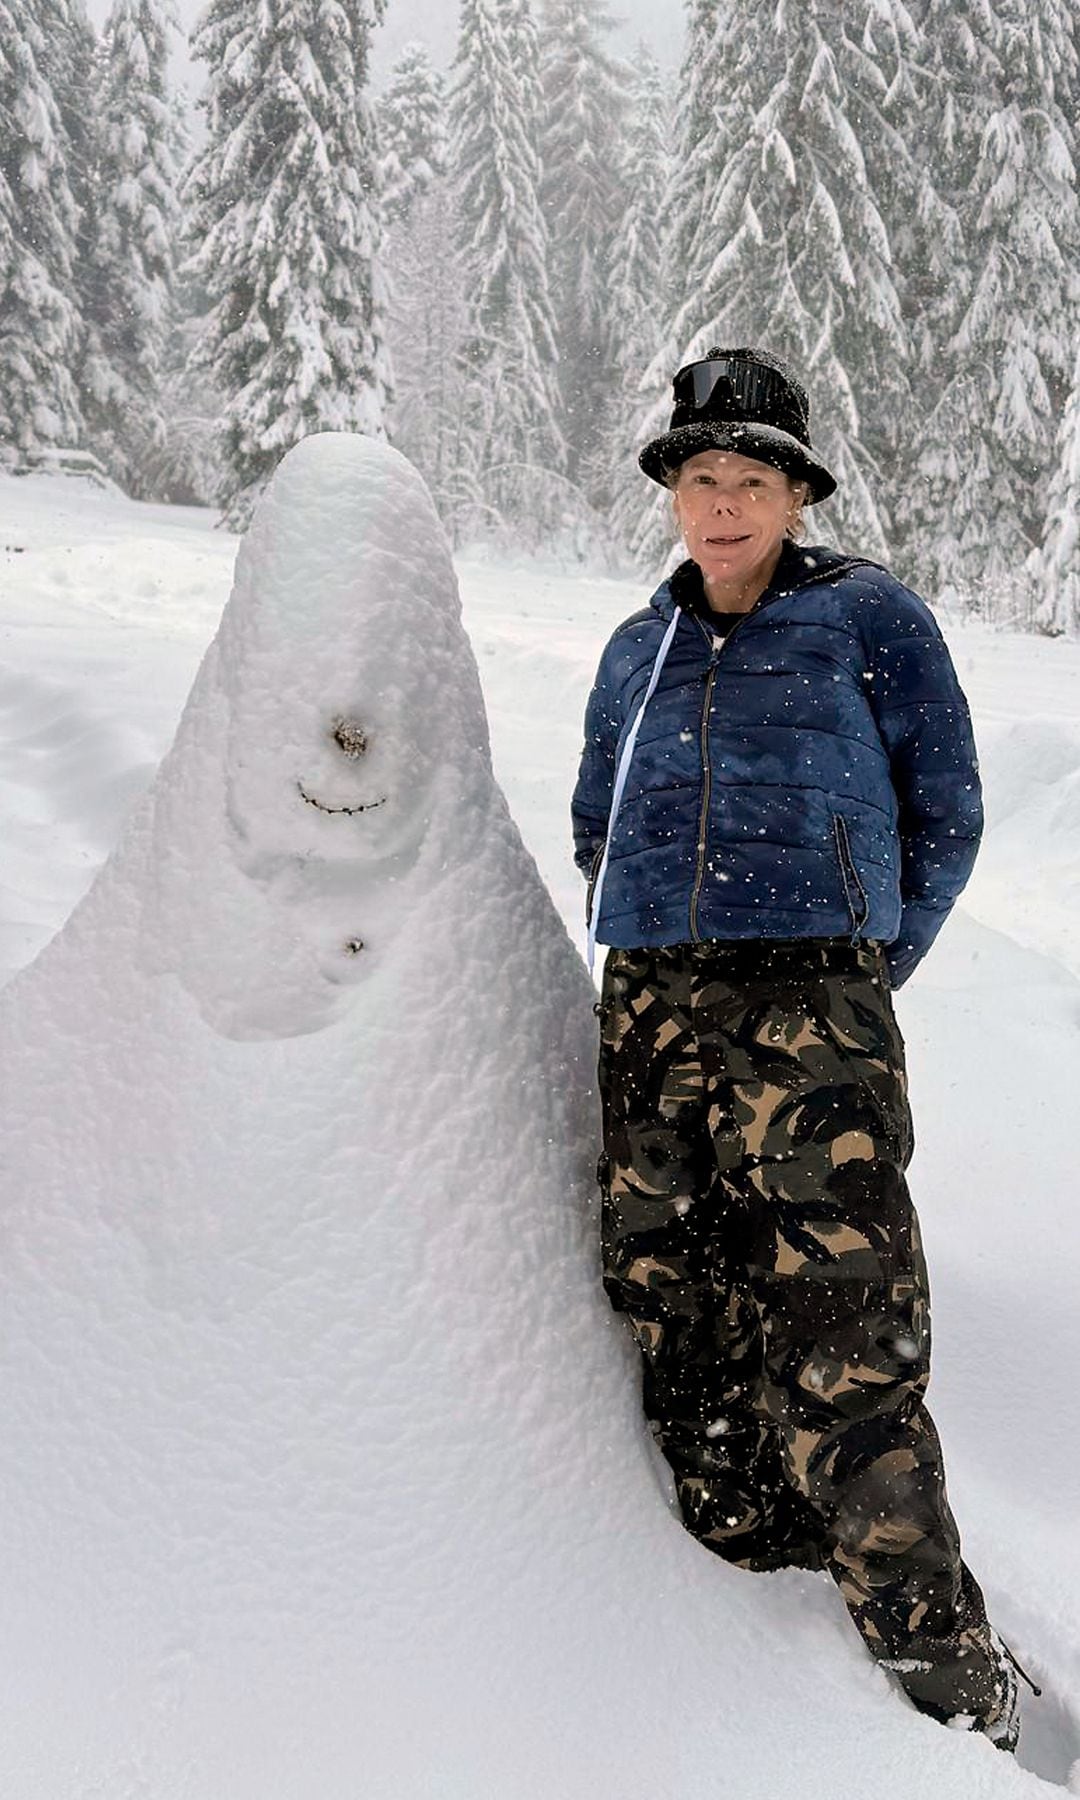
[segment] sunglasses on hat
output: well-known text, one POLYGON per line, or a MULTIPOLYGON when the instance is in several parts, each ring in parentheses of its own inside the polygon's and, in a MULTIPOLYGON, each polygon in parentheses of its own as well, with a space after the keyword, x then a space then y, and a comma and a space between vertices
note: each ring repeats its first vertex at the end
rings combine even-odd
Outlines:
POLYGON ((710 357, 684 366, 673 378, 673 395, 678 424, 689 423, 696 416, 772 423, 805 439, 808 429, 806 410, 800 405, 790 377, 767 364, 742 357, 710 357))

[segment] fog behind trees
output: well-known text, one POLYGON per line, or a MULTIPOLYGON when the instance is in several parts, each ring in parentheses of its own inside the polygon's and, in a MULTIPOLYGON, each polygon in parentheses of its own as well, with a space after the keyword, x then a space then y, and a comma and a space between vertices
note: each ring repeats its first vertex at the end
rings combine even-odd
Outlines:
MULTIPOLYGON (((376 35, 373 47, 372 70, 374 85, 381 89, 405 45, 411 40, 423 41, 436 67, 448 67, 455 50, 459 10, 458 0, 389 0, 385 22, 376 35)), ((617 22, 610 41, 615 50, 629 56, 644 41, 664 70, 676 71, 685 45, 685 15, 682 0, 619 0, 613 9, 617 22)), ((205 0, 177 0, 175 12, 182 36, 174 37, 172 78, 194 95, 204 85, 205 73, 192 61, 187 40, 200 14, 205 10, 205 0)), ((87 0, 87 10, 96 29, 102 29, 109 9, 109 0, 87 0)))

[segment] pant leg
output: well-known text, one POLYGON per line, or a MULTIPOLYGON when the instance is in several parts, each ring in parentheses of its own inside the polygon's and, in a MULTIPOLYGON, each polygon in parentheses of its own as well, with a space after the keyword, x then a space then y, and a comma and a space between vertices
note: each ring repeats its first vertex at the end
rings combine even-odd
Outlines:
POLYGON ((688 976, 675 955, 612 951, 605 970, 600 1074, 605 1136, 602 1231, 605 1287, 615 1308, 626 1313, 642 1353, 644 1410, 672 1471, 682 1516, 690 1532, 726 1559, 746 1567, 817 1566, 816 1521, 782 1472, 777 1426, 760 1404, 763 1341, 759 1318, 745 1279, 745 1213, 717 1182, 698 1050, 687 1012, 688 976))
POLYGON ((944 1717, 963 1712, 989 1718, 1002 1698, 1000 1659, 992 1641, 980 1591, 961 1559, 958 1533, 947 1499, 940 1444, 924 1400, 931 1357, 928 1290, 917 1219, 903 1175, 912 1148, 903 1049, 881 964, 864 951, 852 973, 799 974, 792 967, 738 990, 717 982, 700 986, 691 1009, 706 1074, 729 1109, 729 1129, 715 1137, 726 1180, 746 1193, 751 1221, 747 1274, 764 1339, 763 1397, 780 1433, 785 1476, 820 1519, 827 1565, 864 1640, 876 1658, 892 1666, 915 1703, 944 1717))

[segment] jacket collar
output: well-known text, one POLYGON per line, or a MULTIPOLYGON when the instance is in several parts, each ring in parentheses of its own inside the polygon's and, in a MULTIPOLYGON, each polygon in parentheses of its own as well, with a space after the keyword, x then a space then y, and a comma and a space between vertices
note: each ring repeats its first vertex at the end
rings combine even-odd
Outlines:
MULTIPOLYGON (((783 544, 773 579, 750 611, 756 612, 773 601, 808 586, 837 577, 867 563, 867 558, 844 555, 826 547, 796 544, 789 541, 783 544)), ((649 604, 668 623, 677 604, 687 612, 708 618, 708 610, 700 568, 692 561, 686 560, 659 586, 649 604)))

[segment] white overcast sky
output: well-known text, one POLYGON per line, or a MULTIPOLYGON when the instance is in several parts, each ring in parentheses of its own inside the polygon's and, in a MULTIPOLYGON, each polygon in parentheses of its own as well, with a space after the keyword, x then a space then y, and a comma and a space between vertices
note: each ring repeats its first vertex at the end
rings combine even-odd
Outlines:
MULTIPOLYGON (((379 86, 406 42, 415 38, 427 44, 435 62, 445 67, 453 55, 458 8, 455 0, 388 0, 385 22, 375 38, 373 74, 379 86)), ((643 40, 666 68, 675 69, 680 58, 684 32, 684 0, 611 0, 611 13, 620 21, 609 42, 618 53, 631 57, 637 44, 643 40)), ((186 45, 178 42, 174 77, 196 94, 202 83, 202 65, 192 65, 186 53, 186 45)), ((175 0, 181 31, 186 34, 204 9, 204 0, 175 0)), ((87 0, 89 13, 98 27, 103 24, 111 0, 87 0)))

